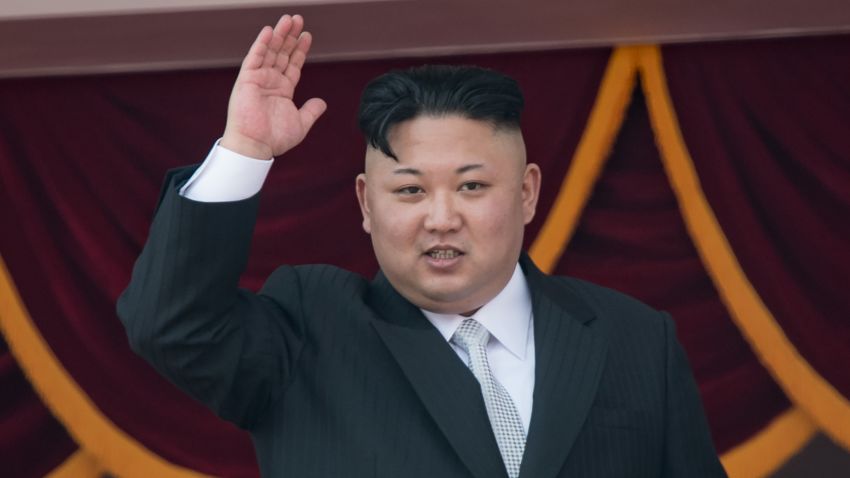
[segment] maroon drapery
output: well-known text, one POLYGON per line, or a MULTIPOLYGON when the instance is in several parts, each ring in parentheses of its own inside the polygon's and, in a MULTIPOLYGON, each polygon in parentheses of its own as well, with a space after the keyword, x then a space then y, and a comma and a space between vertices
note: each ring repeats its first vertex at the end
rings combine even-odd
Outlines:
POLYGON ((706 195, 748 278, 802 356, 848 400, 850 395, 850 253, 850 85, 850 36, 664 47, 663 53, 669 88, 685 138, 706 195))
POLYGON ((0 337, 0 407, 0 453, 3 476, 18 477, 42 477, 62 463, 76 448, 75 444, 32 389, 24 374, 17 365, 4 340, 0 337))
MULTIPOLYGON (((104 413, 123 430, 166 460, 203 472, 227 476, 255 476, 254 455, 246 435, 218 419, 162 379, 130 351, 114 310, 114 301, 129 279, 130 268, 145 239, 163 173, 169 168, 201 160, 223 127, 226 104, 235 70, 0 81, 0 172, 2 191, 0 250, 33 320, 67 370, 104 413)), ((278 263, 330 262, 370 275, 376 268, 368 237, 361 231, 352 178, 361 170, 364 145, 356 129, 355 114, 360 91, 368 80, 387 69, 422 63, 410 60, 311 65, 306 69, 299 96, 323 96, 331 107, 305 143, 277 163, 266 185, 251 260, 242 284, 255 289, 278 263)), ((587 119, 608 55, 608 49, 451 58, 449 63, 474 63, 499 69, 518 79, 529 103, 523 120, 529 154, 545 172, 540 214, 527 233, 530 241, 552 202, 587 119)), ((12 440, 2 453, 23 453, 12 440)))

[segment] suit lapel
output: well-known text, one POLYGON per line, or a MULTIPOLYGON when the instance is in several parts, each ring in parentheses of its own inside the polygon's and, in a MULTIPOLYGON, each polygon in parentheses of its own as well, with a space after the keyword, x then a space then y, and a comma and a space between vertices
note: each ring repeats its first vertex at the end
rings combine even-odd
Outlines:
POLYGON ((580 297, 565 287, 556 286, 554 280, 540 272, 527 256, 523 255, 521 262, 532 296, 534 319, 534 332, 536 356, 534 400, 532 416, 526 448, 520 472, 521 477, 547 478, 556 476, 563 464, 583 425, 596 393, 606 357, 607 345, 600 330, 593 327, 594 313, 580 297))
POLYGON ((372 322, 374 327, 418 395, 425 407, 460 458, 474 476, 480 478, 506 477, 506 472, 488 418, 478 382, 441 335, 422 314, 420 310, 411 304, 396 292, 383 275, 379 274, 370 288, 369 304, 380 314, 380 318, 372 322))

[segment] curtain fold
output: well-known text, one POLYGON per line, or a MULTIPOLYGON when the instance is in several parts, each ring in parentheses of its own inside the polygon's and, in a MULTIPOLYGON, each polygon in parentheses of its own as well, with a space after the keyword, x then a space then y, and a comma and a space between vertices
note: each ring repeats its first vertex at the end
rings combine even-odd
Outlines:
POLYGON ((40 478, 59 466, 77 450, 77 446, 67 434, 61 424, 56 421, 51 413, 41 402, 10 352, 4 340, 0 336, 0 417, 0 454, 2 458, 4 475, 22 478, 40 478))
POLYGON ((705 195, 742 270, 766 308, 765 314, 746 313, 737 318, 749 341, 789 396, 836 441, 850 451, 850 346, 850 296, 845 292, 850 280, 850 154, 850 91, 847 87, 850 82, 850 36, 663 47, 664 71, 683 136, 705 195))

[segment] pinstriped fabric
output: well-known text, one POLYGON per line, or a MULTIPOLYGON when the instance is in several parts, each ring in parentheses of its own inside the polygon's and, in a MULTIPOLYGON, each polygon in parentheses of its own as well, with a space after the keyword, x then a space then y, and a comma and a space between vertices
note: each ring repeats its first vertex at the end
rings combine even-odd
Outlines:
MULTIPOLYGON (((176 195, 176 185, 192 171, 182 171, 166 187, 146 245, 118 307, 133 348, 175 384, 251 434, 263 477, 495 478, 508 477, 480 385, 435 328, 380 275, 371 283, 359 275, 331 266, 318 265, 277 268, 258 294, 236 288, 247 258, 258 198, 234 203, 199 204, 176 195)), ((545 277, 525 256, 520 261, 532 292, 536 362, 534 409, 519 473, 521 478, 610 477, 715 477, 724 476, 711 444, 693 380, 669 319, 624 295, 573 279, 545 277)))

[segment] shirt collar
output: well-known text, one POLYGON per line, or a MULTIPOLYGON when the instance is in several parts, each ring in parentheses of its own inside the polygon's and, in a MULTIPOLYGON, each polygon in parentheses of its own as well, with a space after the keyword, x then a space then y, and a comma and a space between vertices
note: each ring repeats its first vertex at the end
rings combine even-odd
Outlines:
MULTIPOLYGON (((514 355, 521 360, 525 360, 527 349, 527 342, 532 308, 531 299, 526 279, 518 263, 514 272, 508 283, 497 296, 480 308, 476 313, 471 316, 485 327, 493 338, 497 340, 514 355)), ((466 317, 456 314, 441 314, 421 309, 426 318, 436 327, 446 341, 449 341, 460 324, 466 317)))

